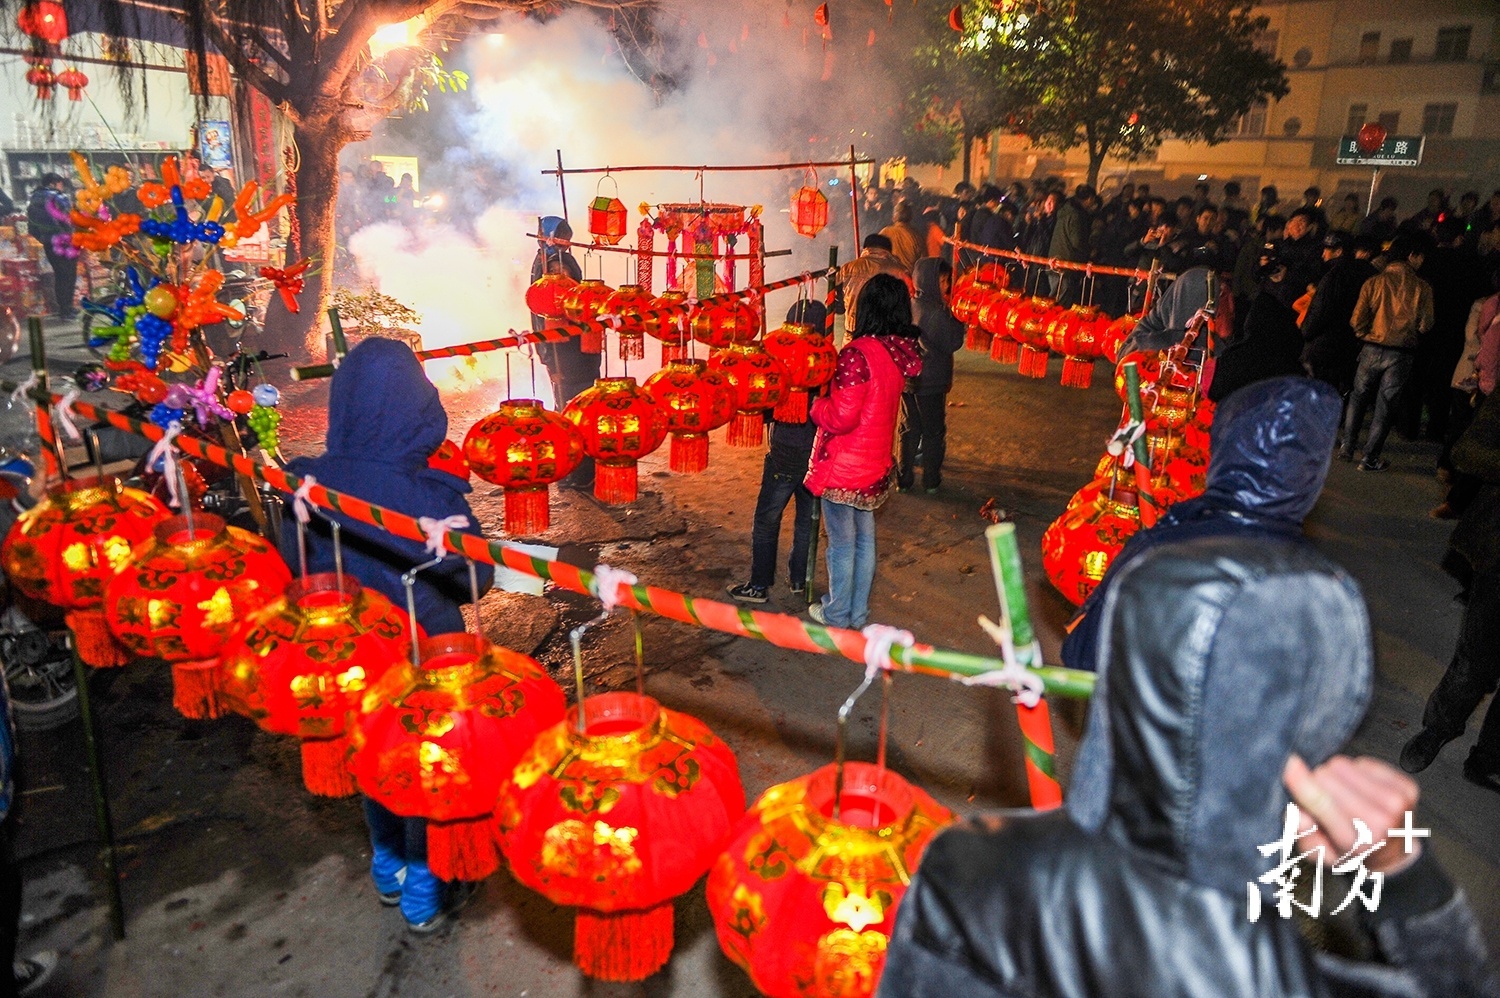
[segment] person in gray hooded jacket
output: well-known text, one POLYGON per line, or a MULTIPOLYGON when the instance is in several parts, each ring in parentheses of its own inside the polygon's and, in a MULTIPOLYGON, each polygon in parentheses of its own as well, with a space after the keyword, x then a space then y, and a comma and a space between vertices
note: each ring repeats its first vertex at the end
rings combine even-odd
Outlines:
POLYGON ((916 294, 913 304, 914 317, 920 330, 921 373, 909 381, 903 396, 904 417, 898 485, 904 492, 914 487, 916 457, 921 454, 923 489, 934 494, 940 486, 942 466, 946 455, 946 418, 947 396, 953 385, 955 353, 964 346, 965 326, 952 314, 947 301, 952 274, 952 265, 942 258, 925 258, 917 262, 914 274, 916 294))

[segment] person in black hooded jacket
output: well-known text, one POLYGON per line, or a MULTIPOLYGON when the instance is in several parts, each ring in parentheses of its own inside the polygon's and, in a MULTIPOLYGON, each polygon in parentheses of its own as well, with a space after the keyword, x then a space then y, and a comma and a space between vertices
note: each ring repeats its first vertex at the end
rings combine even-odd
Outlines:
POLYGON ((922 359, 922 372, 909 382, 902 399, 905 411, 898 485, 904 492, 914 486, 916 456, 921 451, 923 489, 934 494, 940 487, 942 466, 946 452, 946 418, 947 396, 953 385, 954 355, 964 345, 965 329, 948 308, 947 295, 952 275, 952 266, 941 258, 928 258, 918 262, 914 274, 916 286, 914 313, 919 328, 922 359))
POLYGON ((1335 755, 1356 730, 1371 698, 1373 656, 1367 611, 1355 583, 1306 544, 1247 538, 1204 538, 1163 546, 1130 564, 1102 609, 1101 658, 1109 662, 1095 690, 1065 809, 1000 812, 960 821, 931 840, 899 909, 878 994, 884 998, 1336 998, 1344 996, 1495 996, 1500 989, 1487 971, 1479 928, 1470 908, 1420 839, 1399 839, 1388 831, 1416 821, 1417 784, 1382 762, 1335 755), (1313 950, 1279 896, 1288 880, 1306 886, 1317 863, 1332 864, 1354 853, 1369 881, 1328 883, 1321 899, 1293 898, 1331 919, 1346 901, 1347 949, 1313 950), (1356 820, 1381 844, 1366 855, 1360 848, 1356 820))
POLYGON ((1369 261, 1374 248, 1368 239, 1353 240, 1345 233, 1334 231, 1324 239, 1324 261, 1332 265, 1319 282, 1300 329, 1305 345, 1303 359, 1311 375, 1334 385, 1345 396, 1352 388, 1354 374, 1361 345, 1351 326, 1352 316, 1363 284, 1377 272, 1369 261))

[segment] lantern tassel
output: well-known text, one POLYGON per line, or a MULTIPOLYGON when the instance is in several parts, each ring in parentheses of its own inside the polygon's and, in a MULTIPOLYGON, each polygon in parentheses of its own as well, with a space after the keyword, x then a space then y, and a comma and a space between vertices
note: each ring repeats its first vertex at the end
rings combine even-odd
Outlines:
POLYGON ((601 354, 604 346, 604 334, 601 328, 585 328, 579 335, 579 348, 582 353, 589 354, 601 354))
POLYGON ((1018 373, 1025 377, 1042 378, 1046 376, 1049 355, 1049 351, 1026 344, 1021 346, 1019 358, 1018 373))
POLYGON ((1061 384, 1066 387, 1084 389, 1091 387, 1094 367, 1092 360, 1069 356, 1064 361, 1061 377, 1061 384))
POLYGON ((72 632, 74 645, 81 660, 92 668, 107 668, 123 666, 129 660, 123 649, 116 643, 109 630, 106 617, 101 609, 69 611, 65 617, 66 623, 72 632))
POLYGON ((669 466, 672 471, 682 473, 700 473, 708 467, 709 439, 705 433, 674 433, 671 437, 669 453, 669 466))
POLYGON ((639 360, 644 359, 644 334, 637 333, 633 335, 627 334, 622 334, 619 339, 619 356, 621 360, 639 360))
POLYGON ((764 420, 762 411, 756 410, 749 412, 737 412, 729 424, 726 436, 726 442, 729 446, 740 447, 758 447, 763 444, 764 434, 764 420))
POLYGON ((1020 353, 1020 344, 1007 336, 995 335, 992 340, 990 354, 992 360, 1005 364, 1017 364, 1020 353))
POLYGON ((776 405, 773 411, 773 418, 780 422, 798 424, 805 424, 808 420, 808 395, 806 391, 794 390, 788 392, 781 402, 776 405))
POLYGON ((543 533, 550 528, 550 495, 547 485, 529 488, 506 489, 504 493, 504 530, 512 536, 528 536, 543 533))
POLYGON ((500 856, 492 815, 485 815, 478 818, 428 822, 427 837, 428 864, 433 874, 442 880, 481 881, 499 870, 500 856))
POLYGON ((305 788, 315 795, 334 798, 353 796, 357 788, 353 777, 348 768, 348 740, 343 735, 332 738, 322 739, 304 739, 301 744, 302 771, 305 788))
POLYGON ((221 698, 222 688, 222 677, 219 658, 172 663, 174 688, 173 705, 184 717, 197 720, 218 718, 227 713, 221 698))
POLYGON ((967 327, 965 346, 967 350, 984 352, 991 349, 993 338, 993 334, 976 324, 967 327))
POLYGON ((607 464, 601 461, 596 464, 595 487, 594 496, 602 502, 616 504, 634 502, 638 496, 637 464, 633 460, 623 464, 607 464))
POLYGON ((674 944, 673 904, 669 901, 645 910, 606 913, 583 909, 578 910, 575 922, 574 963, 587 976, 599 980, 623 982, 643 980, 664 966, 670 956, 674 944))
POLYGON ((687 355, 687 347, 685 343, 679 344, 674 344, 663 342, 661 348, 661 362, 663 367, 674 361, 686 359, 687 355))

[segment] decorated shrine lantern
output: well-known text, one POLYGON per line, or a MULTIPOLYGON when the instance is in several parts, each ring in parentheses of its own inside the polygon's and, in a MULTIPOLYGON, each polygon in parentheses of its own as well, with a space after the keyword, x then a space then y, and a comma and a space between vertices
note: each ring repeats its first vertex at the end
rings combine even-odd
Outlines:
POLYGON ((604 311, 605 304, 614 292, 600 279, 585 279, 574 284, 559 296, 561 309, 566 318, 575 322, 595 324, 581 332, 579 338, 579 348, 584 353, 596 354, 602 352, 604 341, 604 329, 596 324, 604 311))
POLYGON ((596 460, 595 497, 606 503, 634 502, 638 493, 637 460, 661 446, 667 436, 667 419, 659 404, 630 377, 599 379, 568 403, 562 414, 581 432, 585 453, 596 460))
POLYGON ((576 906, 574 961, 587 976, 625 982, 644 979, 666 963, 673 945, 673 898, 689 889, 712 865, 744 811, 745 798, 733 752, 701 722, 638 694, 618 692, 589 697, 581 707, 585 725, 578 725, 580 707, 571 708, 567 720, 542 734, 518 764, 496 812, 505 854, 515 878, 560 905, 576 906))
POLYGON ((626 207, 617 196, 607 197, 601 193, 592 200, 589 209, 589 230, 595 244, 615 246, 625 237, 628 227, 628 213, 626 207))
POLYGON ((644 358, 645 314, 652 307, 655 298, 637 285, 626 283, 604 300, 601 310, 601 316, 613 316, 618 323, 619 357, 623 360, 638 360, 644 358))
POLYGON ((715 301, 698 307, 692 314, 690 321, 693 338, 714 350, 751 343, 760 333, 760 319, 754 307, 742 299, 730 298, 715 301))
POLYGON ((689 321, 687 312, 676 307, 685 303, 687 295, 679 290, 668 290, 653 299, 651 306, 643 315, 643 326, 646 333, 661 342, 661 362, 663 366, 672 361, 683 359, 687 356, 686 345, 689 339, 689 321))
POLYGON ((721 371, 709 369, 705 361, 678 360, 670 362, 646 381, 644 388, 657 402, 665 415, 670 435, 669 468, 680 473, 697 473, 706 469, 709 455, 709 432, 729 422, 735 412, 736 392, 729 380, 721 371))
POLYGON ((352 795, 357 790, 348 766, 347 716, 367 690, 392 665, 409 656, 410 635, 407 616, 376 591, 362 588, 352 576, 325 572, 291 582, 280 597, 250 615, 242 631, 222 651, 224 701, 268 731, 300 738, 304 786, 316 795, 335 797, 352 795))
POLYGON ((351 767, 360 791, 400 816, 427 818, 428 863, 434 875, 445 880, 483 880, 501 865, 493 815, 501 790, 536 739, 562 720, 565 702, 562 691, 535 660, 465 632, 422 638, 418 643, 420 667, 403 658, 365 692, 349 734, 354 750, 351 767))
POLYGON ((811 238, 815 237, 829 222, 829 206, 827 198, 817 186, 802 186, 792 195, 790 216, 792 226, 798 234, 811 238))
POLYGON ((247 616, 278 597, 291 581, 291 573, 277 552, 264 538, 228 524, 217 516, 200 513, 166 519, 155 525, 153 536, 133 549, 131 564, 114 576, 107 586, 104 607, 109 626, 119 643, 136 656, 160 658, 172 663, 175 707, 188 718, 210 718, 222 715, 220 653, 247 616))
POLYGON ((899 904, 929 840, 953 819, 950 812, 897 774, 868 763, 847 763, 839 817, 834 819, 835 764, 767 790, 738 824, 731 844, 716 862, 708 880, 707 899, 722 950, 748 974, 758 991, 772 998, 866 998, 876 991, 899 904))
POLYGON ((129 565, 134 547, 152 536, 155 526, 169 516, 165 508, 144 492, 123 487, 116 478, 67 480, 51 488, 40 502, 16 518, 0 549, 0 562, 11 585, 27 596, 63 608, 80 657, 92 667, 122 666, 126 660, 112 638, 102 609, 106 587, 115 574, 129 565))
POLYGON ((808 391, 821 387, 832 379, 837 361, 837 352, 829 338, 824 332, 806 324, 788 323, 764 336, 762 343, 766 353, 782 364, 787 374, 787 391, 781 402, 775 406, 773 417, 778 421, 790 423, 805 423, 808 418, 808 391))
POLYGON ((1126 542, 1142 526, 1136 493, 1104 480, 1085 487, 1044 533, 1042 543, 1042 561, 1045 574, 1055 587, 1072 603, 1081 604, 1099 583, 1112 560, 1126 542))
POLYGON ((759 447, 764 440, 764 411, 778 406, 786 396, 790 379, 786 368, 760 344, 752 343, 716 351, 710 358, 710 366, 720 371, 728 378, 736 393, 736 414, 729 425, 725 440, 730 446, 759 447))
POLYGON ((571 473, 584 458, 584 441, 575 425, 560 414, 546 409, 538 399, 513 399, 502 402, 498 410, 475 423, 464 440, 464 454, 476 475, 504 490, 504 530, 509 534, 520 537, 545 532, 550 526, 549 486, 571 473))

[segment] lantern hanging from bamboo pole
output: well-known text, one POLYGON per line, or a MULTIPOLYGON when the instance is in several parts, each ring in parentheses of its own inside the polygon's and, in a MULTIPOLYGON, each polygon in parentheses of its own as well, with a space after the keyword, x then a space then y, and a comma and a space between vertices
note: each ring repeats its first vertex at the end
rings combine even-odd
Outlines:
POLYGON ((710 359, 710 366, 722 372, 734 388, 736 395, 736 414, 730 422, 725 441, 731 446, 758 447, 764 440, 764 410, 773 409, 783 401, 788 391, 789 377, 785 366, 757 343, 729 347, 715 352, 710 359))
POLYGON ((639 360, 644 358, 644 315, 654 302, 653 296, 634 284, 625 284, 606 298, 601 307, 601 317, 613 316, 618 334, 618 354, 621 360, 639 360))
POLYGON ((712 369, 703 361, 680 360, 671 362, 650 377, 643 387, 657 402, 665 414, 670 435, 669 468, 680 473, 697 473, 706 469, 709 455, 709 432, 728 423, 735 413, 736 393, 728 378, 720 370, 712 369))
POLYGON ((667 419, 659 404, 630 377, 599 379, 568 403, 562 414, 581 432, 585 453, 596 460, 595 496, 604 503, 632 503, 638 496, 637 460, 661 446, 667 435, 667 419))
POLYGON ((815 237, 829 222, 829 207, 828 200, 818 186, 815 171, 811 171, 812 184, 806 184, 793 193, 791 200, 790 220, 793 228, 798 234, 811 238, 815 237))
POLYGON ((528 308, 532 313, 545 319, 561 320, 567 317, 563 302, 564 296, 571 292, 577 282, 566 274, 556 273, 544 273, 528 287, 525 293, 525 300, 528 308))
POLYGON ((672 361, 687 358, 686 345, 689 339, 689 320, 687 311, 677 308, 687 300, 685 292, 678 290, 668 290, 653 299, 651 307, 644 312, 642 317, 644 332, 661 342, 661 364, 664 366, 672 361))
POLYGON ((601 191, 604 180, 615 181, 607 174, 600 182, 599 189, 589 208, 589 230, 595 244, 614 246, 621 242, 628 230, 628 213, 626 207, 618 197, 618 184, 614 196, 604 196, 601 191))
POLYGON ((579 334, 579 348, 583 353, 596 354, 602 352, 604 340, 604 327, 597 325, 606 302, 615 292, 601 280, 589 278, 578 282, 559 297, 564 316, 571 321, 594 324, 579 334))
POLYGON ((759 317, 752 305, 738 298, 710 302, 693 311, 690 322, 693 338, 714 350, 750 343, 760 334, 759 317))
POLYGON ((768 333, 762 341, 765 352, 782 364, 787 374, 787 391, 772 413, 775 420, 790 423, 806 423, 808 418, 808 392, 824 385, 832 379, 836 366, 837 352, 825 332, 806 324, 788 323, 768 333))
POLYGON ((476 475, 504 490, 504 530, 513 536, 529 536, 544 532, 550 528, 550 486, 574 471, 584 458, 584 444, 577 428, 560 414, 546 409, 538 399, 513 399, 502 402, 498 410, 475 423, 464 440, 464 453, 476 475))

